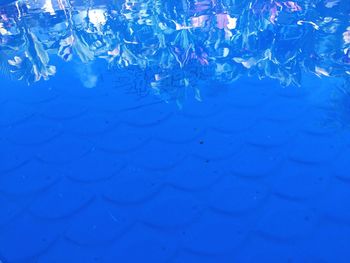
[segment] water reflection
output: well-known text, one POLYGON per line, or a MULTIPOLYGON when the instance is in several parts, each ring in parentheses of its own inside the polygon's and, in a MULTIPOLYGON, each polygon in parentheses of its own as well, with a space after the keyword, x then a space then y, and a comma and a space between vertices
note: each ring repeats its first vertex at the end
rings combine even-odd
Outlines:
MULTIPOLYGON (((213 79, 221 81, 232 81, 245 74, 277 79, 284 85, 300 85, 302 72, 309 72, 324 77, 345 77, 350 74, 350 7, 346 0, 321 0, 277 1, 253 0, 247 1, 219 0, 194 0, 182 1, 140 0, 92 1, 47 0, 37 1, 28 0, 11 3, 0 8, 0 44, 1 68, 18 79, 32 83, 42 79, 47 80, 56 73, 56 66, 49 60, 55 55, 66 61, 76 59, 84 63, 89 63, 97 59, 104 59, 110 68, 135 68, 148 71, 147 85, 156 93, 165 98, 179 95, 185 89, 193 89, 196 97, 200 100, 200 92, 195 84, 198 79, 213 79)), ((87 87, 93 87, 97 80, 93 76, 84 82, 87 87)))

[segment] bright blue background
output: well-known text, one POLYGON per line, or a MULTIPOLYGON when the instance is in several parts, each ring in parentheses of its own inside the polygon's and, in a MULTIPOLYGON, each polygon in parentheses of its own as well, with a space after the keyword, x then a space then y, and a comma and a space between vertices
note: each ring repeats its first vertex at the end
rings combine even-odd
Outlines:
POLYGON ((338 81, 309 77, 304 78, 302 87, 282 87, 275 81, 244 78, 232 84, 199 83, 204 99, 200 103, 189 95, 181 110, 174 102, 166 103, 152 95, 144 96, 135 91, 143 87, 130 71, 106 71, 97 65, 99 81, 97 87, 90 89, 82 87, 76 67, 67 64, 58 66, 58 75, 50 81, 28 86, 24 83, 1 79, 0 84, 0 258, 3 263, 47 263, 106 262, 135 263, 139 262, 166 263, 287 262, 350 262, 350 144, 347 124, 349 100, 337 90, 338 81))

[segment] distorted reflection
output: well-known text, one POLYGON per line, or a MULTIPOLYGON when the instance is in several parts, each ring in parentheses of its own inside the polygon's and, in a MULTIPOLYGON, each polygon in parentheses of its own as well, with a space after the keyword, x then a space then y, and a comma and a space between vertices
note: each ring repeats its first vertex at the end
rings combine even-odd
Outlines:
MULTIPOLYGON (((245 74, 276 79, 283 85, 300 85, 302 72, 309 72, 324 77, 337 77, 346 78, 350 73, 350 6, 347 0, 299 0, 295 1, 257 0, 198 0, 176 1, 152 0, 81 1, 59 0, 27 0, 13 2, 0 7, 0 54, 2 71, 6 71, 17 78, 31 83, 42 79, 47 80, 56 73, 56 67, 50 61, 51 56, 58 56, 65 61, 76 59, 84 63, 89 63, 97 59, 104 59, 111 69, 134 67, 149 72, 148 86, 156 93, 166 98, 178 95, 180 88, 194 89, 196 95, 199 100, 201 95, 194 84, 199 79, 212 79, 220 81, 232 81, 245 74)), ((87 86, 94 87, 94 77, 87 86)))

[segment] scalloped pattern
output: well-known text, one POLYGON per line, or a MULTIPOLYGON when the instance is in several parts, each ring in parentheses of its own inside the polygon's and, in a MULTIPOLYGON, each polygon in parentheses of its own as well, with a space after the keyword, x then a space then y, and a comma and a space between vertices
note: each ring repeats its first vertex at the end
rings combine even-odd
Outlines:
MULTIPOLYGON (((53 89, 42 85, 39 90, 18 84, 14 88, 1 79, 0 128, 0 262, 5 263, 67 263, 152 262, 156 263, 225 262, 329 262, 348 263, 350 238, 350 155, 349 132, 346 128, 334 125, 321 125, 321 120, 327 120, 327 111, 318 103, 312 103, 312 89, 321 88, 317 83, 297 89, 283 88, 268 80, 259 82, 264 92, 255 85, 243 80, 234 84, 222 94, 204 97, 204 103, 188 99, 182 110, 151 97, 142 98, 124 93, 123 88, 109 87, 104 83, 92 90, 81 89, 73 78, 69 89, 58 85, 53 89), (4 90, 12 88, 8 95, 4 90)), ((116 78, 105 72, 104 80, 116 78)))

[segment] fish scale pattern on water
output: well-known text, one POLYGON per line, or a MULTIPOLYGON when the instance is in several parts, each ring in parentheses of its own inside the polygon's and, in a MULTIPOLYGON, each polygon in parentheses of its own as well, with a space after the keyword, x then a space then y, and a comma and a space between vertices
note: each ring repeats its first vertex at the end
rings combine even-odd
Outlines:
MULTIPOLYGON (((259 81, 259 89, 264 88, 264 94, 257 92, 250 97, 245 93, 246 84, 253 93, 258 86, 251 81, 232 83, 222 99, 208 96, 201 102, 188 99, 181 109, 150 96, 142 98, 136 95, 126 94, 122 88, 108 88, 108 95, 97 85, 92 96, 86 96, 91 90, 58 87, 48 90, 48 84, 34 87, 4 85, 0 86, 1 101, 0 168, 0 259, 3 263, 150 262, 163 263, 214 262, 348 262, 350 257, 348 246, 350 216, 348 206, 350 191, 349 169, 350 159, 350 145, 345 143, 350 131, 340 126, 330 127, 307 121, 311 115, 327 118, 326 113, 320 114, 320 106, 312 103, 309 91, 323 86, 317 82, 312 86, 282 88, 274 81, 259 81), (109 101, 112 96, 115 106, 99 105, 95 100, 105 99, 109 101), (18 94, 14 97, 6 91, 10 89, 18 94), (79 97, 79 102, 72 102, 72 97, 79 97)), ((105 73, 104 78, 112 78, 111 73, 105 73)))

